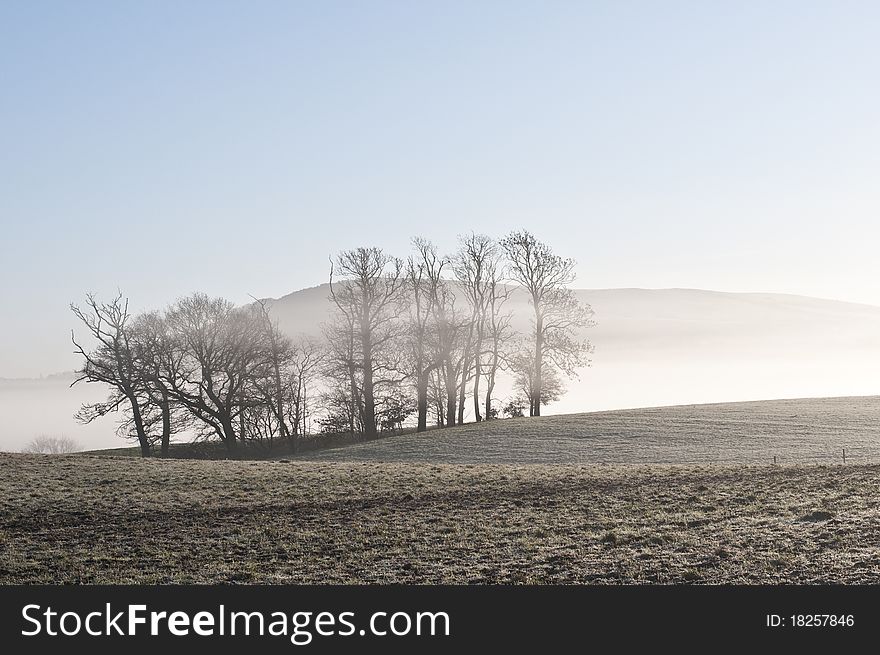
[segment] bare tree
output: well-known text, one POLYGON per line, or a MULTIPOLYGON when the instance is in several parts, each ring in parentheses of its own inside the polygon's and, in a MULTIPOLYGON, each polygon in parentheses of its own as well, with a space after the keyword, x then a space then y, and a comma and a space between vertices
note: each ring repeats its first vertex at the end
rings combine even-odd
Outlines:
POLYGON ((271 351, 264 336, 263 319, 260 310, 252 307, 236 308, 228 301, 198 293, 178 301, 165 315, 173 345, 173 355, 167 359, 168 366, 163 368, 162 377, 173 399, 188 410, 225 444, 230 455, 236 455, 240 442, 247 438, 247 424, 244 418, 247 410, 265 402, 257 383, 271 377, 271 351))
POLYGON ((406 267, 406 277, 409 300, 409 320, 407 338, 410 354, 410 363, 411 375, 415 378, 416 396, 417 432, 422 432, 427 429, 428 399, 431 374, 442 363, 438 354, 438 343, 436 319, 436 307, 445 284, 441 274, 448 261, 437 255, 435 247, 429 242, 420 238, 414 238, 413 243, 417 253, 408 259, 406 267))
POLYGON ((478 422, 498 415, 492 403, 499 370, 511 369, 520 387, 526 386, 531 415, 540 415, 541 407, 562 394, 561 375, 574 375, 592 350, 588 341, 578 339, 578 329, 592 325, 592 309, 579 303, 568 285, 574 280, 572 260, 559 258, 527 232, 514 232, 498 243, 480 233, 463 236, 454 258, 440 257, 430 241, 414 238, 415 253, 405 263, 375 247, 346 250, 330 261, 330 297, 335 309, 331 320, 322 326, 326 345, 304 340, 294 342, 280 331, 265 300, 239 309, 225 300, 198 293, 178 301, 165 312, 148 312, 132 318, 121 294, 107 304, 88 296, 86 309, 70 306, 98 344, 91 350, 72 339, 84 362, 75 382, 102 382, 112 389, 106 400, 81 407, 76 416, 85 423, 120 409, 124 417, 117 432, 138 442, 145 457, 158 445, 166 457, 173 433, 193 428, 199 437, 221 439, 232 456, 245 439, 271 447, 276 437, 288 442, 295 453, 299 436, 309 432, 310 402, 319 374, 327 379, 325 430, 345 430, 372 439, 382 430, 399 430, 414 412, 417 431, 427 430, 430 414, 441 427, 463 423, 468 392, 472 394, 474 416, 478 422), (504 310, 511 291, 503 282, 508 273, 527 292, 534 311, 527 357, 509 352, 513 334, 510 313, 504 310), (451 268, 455 281, 442 277, 451 268))
POLYGON ((162 376, 162 372, 169 364, 168 359, 174 356, 173 342, 164 318, 159 312, 153 311, 136 316, 132 326, 133 344, 144 382, 145 401, 141 410, 147 434, 153 435, 153 426, 158 426, 159 433, 157 439, 162 457, 168 457, 171 437, 174 430, 183 426, 185 420, 177 416, 168 387, 162 376))
POLYGON ((497 244, 489 236, 473 233, 460 239, 460 248, 454 260, 453 267, 457 279, 471 308, 471 316, 466 335, 459 398, 459 422, 462 422, 467 381, 473 378, 473 400, 475 420, 479 423, 482 419, 480 403, 480 383, 483 372, 482 366, 485 355, 484 346, 491 333, 494 339, 498 336, 491 323, 491 311, 498 308, 490 305, 497 302, 498 271, 500 267, 500 253, 497 244))
POLYGON ((340 310, 328 321, 321 325, 326 351, 324 358, 323 375, 332 387, 323 394, 323 399, 328 411, 333 414, 332 429, 338 431, 343 416, 347 423, 349 433, 355 434, 363 432, 361 392, 358 379, 359 363, 359 354, 356 346, 357 334, 354 316, 340 310))
POLYGON ((359 248, 341 252, 331 266, 330 281, 330 297, 341 316, 336 323, 344 332, 336 335, 337 339, 352 345, 352 363, 357 365, 355 390, 360 397, 360 413, 365 437, 369 439, 377 437, 377 391, 399 383, 400 354, 394 350, 393 343, 400 333, 401 293, 405 281, 402 261, 386 254, 379 248, 359 248), (351 331, 347 335, 344 331, 346 327, 351 331))
POLYGON ((497 412, 493 407, 492 402, 498 373, 504 365, 506 358, 505 348, 513 337, 514 333, 511 326, 512 313, 505 311, 505 304, 510 297, 511 289, 502 283, 503 272, 498 262, 489 270, 488 293, 485 326, 487 347, 485 355, 487 360, 485 407, 486 420, 493 419, 497 412))
POLYGON ((428 400, 429 411, 433 419, 433 424, 440 428, 445 426, 447 416, 445 375, 443 367, 437 367, 431 374, 429 379, 428 400))
POLYGON ((271 318, 266 301, 254 298, 255 303, 259 310, 261 336, 265 343, 270 375, 267 380, 256 379, 256 385, 266 396, 268 406, 277 424, 280 438, 291 441, 291 448, 295 453, 296 447, 287 424, 287 414, 285 410, 285 369, 292 359, 292 346, 290 340, 280 332, 276 322, 271 318))
POLYGON ((85 326, 98 345, 94 350, 88 350, 76 340, 75 333, 71 331, 71 337, 76 353, 84 359, 83 364, 71 386, 80 382, 108 384, 112 392, 106 401, 82 406, 76 416, 80 422, 87 423, 125 406, 130 411, 132 424, 143 457, 150 456, 150 441, 146 431, 142 408, 147 387, 143 369, 132 341, 128 300, 120 293, 109 303, 101 303, 91 294, 87 295, 86 309, 71 303, 71 311, 85 326))
POLYGON ((543 403, 541 397, 545 367, 550 363, 567 375, 576 375, 577 367, 589 364, 588 356, 592 349, 590 342, 576 338, 576 330, 592 326, 592 309, 587 305, 582 305, 567 286, 574 281, 574 260, 559 257, 545 244, 526 231, 512 232, 500 242, 509 260, 511 277, 528 293, 534 312, 532 324, 532 388, 530 392, 531 415, 539 417, 543 403))
POLYGON ((297 449, 297 438, 309 432, 308 423, 311 413, 310 406, 311 394, 319 372, 323 364, 325 355, 317 344, 309 338, 302 338, 293 342, 291 346, 291 354, 286 373, 286 394, 287 422, 291 431, 291 446, 294 453, 297 449))
POLYGON ((434 320, 436 332, 436 357, 439 369, 438 378, 443 383, 446 408, 446 427, 456 426, 459 388, 465 363, 465 343, 467 336, 467 329, 470 324, 469 318, 465 318, 456 306, 456 298, 449 286, 444 284, 438 288, 437 298, 434 304, 434 320))
POLYGON ((22 450, 23 453, 38 454, 50 454, 52 455, 73 453, 81 450, 80 445, 73 439, 62 435, 60 436, 40 435, 31 440, 22 450))

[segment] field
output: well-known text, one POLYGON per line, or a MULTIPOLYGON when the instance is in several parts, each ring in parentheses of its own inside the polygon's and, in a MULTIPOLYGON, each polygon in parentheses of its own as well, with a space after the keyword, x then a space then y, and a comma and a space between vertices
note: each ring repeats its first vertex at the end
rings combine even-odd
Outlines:
POLYGON ((863 460, 876 459, 877 449, 870 442, 879 401, 865 398, 724 406, 700 409, 644 410, 637 431, 610 433, 609 415, 601 415, 603 438, 575 426, 597 420, 598 415, 503 421, 494 426, 465 427, 417 437, 407 435, 316 454, 339 461, 254 461, 144 460, 95 455, 43 456, 0 454, 0 583, 573 583, 876 583, 880 577, 880 464, 834 463, 834 450, 843 443, 863 460), (809 461, 819 461, 827 449, 827 464, 766 464, 766 454, 782 443, 809 461), (660 429, 689 424, 689 434, 707 433, 706 444, 669 431, 671 454, 663 455, 660 429), (707 443, 718 443, 721 463, 662 464, 685 452, 692 461, 709 453, 707 443), (634 463, 583 463, 591 444, 634 463), (416 439, 432 440, 434 463, 412 461, 416 439), (539 456, 546 463, 497 463, 513 449, 527 462, 539 458, 532 451, 545 442, 552 447, 539 456), (486 430, 487 463, 453 463, 476 458, 479 430, 486 430), (738 433, 745 439, 744 460, 761 464, 729 463, 738 433), (450 463, 438 455, 462 434, 462 453, 450 463), (498 430, 510 425, 509 448, 502 449, 498 430), (371 448, 386 461, 366 461, 371 448), (661 463, 642 464, 652 453, 661 463), (835 438, 825 451, 822 438, 835 438), (792 421, 779 423, 787 411, 792 421))
POLYGON ((848 463, 880 463, 880 397, 856 397, 786 400, 679 406, 505 420, 389 438, 348 447, 314 452, 303 456, 318 460, 439 462, 465 464, 493 463, 504 464, 664 464, 704 464, 708 463, 747 464, 793 463, 842 463, 844 448, 848 463))

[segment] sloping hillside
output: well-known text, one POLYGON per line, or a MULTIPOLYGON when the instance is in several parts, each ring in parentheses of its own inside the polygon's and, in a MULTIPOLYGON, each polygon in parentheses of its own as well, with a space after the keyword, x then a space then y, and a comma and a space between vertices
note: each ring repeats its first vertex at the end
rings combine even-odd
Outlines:
POLYGON ((880 463, 880 397, 810 399, 668 407, 502 420, 394 437, 302 455, 304 459, 347 462, 354 461, 413 462, 468 464, 702 464, 711 463, 740 464, 772 464, 775 456, 778 464, 807 463, 842 463, 844 448, 848 463, 880 463))

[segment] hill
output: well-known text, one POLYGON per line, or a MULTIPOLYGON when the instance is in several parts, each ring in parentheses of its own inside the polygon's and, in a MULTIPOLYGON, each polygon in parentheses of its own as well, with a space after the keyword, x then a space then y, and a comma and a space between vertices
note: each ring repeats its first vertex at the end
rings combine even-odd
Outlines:
MULTIPOLYGON (((880 307, 783 294, 730 293, 689 289, 576 289, 577 298, 593 307, 597 326, 583 333, 596 347, 591 368, 582 371, 579 379, 568 381, 568 395, 546 410, 553 414, 612 409, 783 398, 871 395, 880 391, 880 307)), ((320 336, 320 324, 330 315, 329 285, 321 285, 269 301, 278 324, 290 335, 320 336)), ((513 313, 515 326, 526 332, 531 309, 525 294, 517 290, 506 307, 513 313)), ((503 384, 498 395, 502 397, 510 392, 503 384)))
POLYGON ((208 461, 145 459, 83 454, 48 456, 0 454, 0 530, 6 546, 0 560, 0 584, 11 583, 402 583, 803 584, 872 583, 880 570, 877 520, 880 449, 880 397, 795 400, 663 408, 506 420, 396 437, 275 461, 208 461), (849 455, 845 466, 837 452, 845 446, 849 455))
POLYGON ((880 462, 880 397, 850 397, 678 406, 491 421, 417 434, 407 434, 375 441, 303 454, 301 458, 328 461, 426 462, 436 464, 750 464, 791 463, 842 463, 844 448, 848 462, 867 463, 880 462))

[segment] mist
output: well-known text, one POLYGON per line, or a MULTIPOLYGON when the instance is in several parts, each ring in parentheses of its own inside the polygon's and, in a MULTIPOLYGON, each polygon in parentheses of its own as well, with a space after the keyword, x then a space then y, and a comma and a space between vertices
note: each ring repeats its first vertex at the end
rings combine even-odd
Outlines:
MULTIPOLYGON (((877 394, 880 389, 880 307, 805 297, 773 294, 742 294, 683 289, 608 289, 576 291, 579 300, 591 304, 597 325, 582 332, 595 346, 590 367, 581 369, 577 379, 566 380, 567 392, 560 401, 546 406, 545 415, 669 405, 773 399, 877 394)), ((84 450, 133 445, 116 435, 116 414, 82 426, 72 417, 81 404, 102 400, 108 391, 103 385, 82 383, 70 388, 71 374, 35 380, 0 380, 0 449, 17 451, 38 435, 67 436, 76 440, 84 450)), ((329 315, 328 286, 322 285, 268 301, 271 313, 286 334, 319 337, 321 324, 329 315)), ((517 290, 509 302, 517 329, 528 330, 530 308, 524 295, 517 290)), ((496 393, 500 401, 511 395, 510 378, 504 376, 496 393)))

